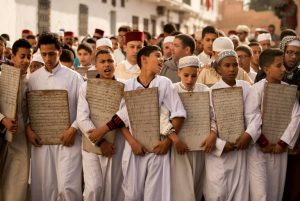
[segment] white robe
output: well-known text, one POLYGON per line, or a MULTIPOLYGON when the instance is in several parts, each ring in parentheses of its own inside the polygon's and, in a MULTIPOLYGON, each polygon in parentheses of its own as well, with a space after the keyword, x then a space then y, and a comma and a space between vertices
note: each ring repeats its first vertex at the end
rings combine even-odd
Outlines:
POLYGON ((141 72, 139 66, 137 64, 133 65, 128 62, 127 60, 123 60, 122 62, 118 63, 115 69, 115 70, 114 74, 117 79, 123 82, 132 78, 139 76, 140 72, 141 72))
MULTIPOLYGON (((125 146, 122 161, 122 167, 124 178, 123 186, 125 197, 125 201, 170 201, 170 157, 169 153, 162 156, 157 155, 153 153, 149 153, 142 157, 134 155, 128 142, 125 142, 125 146)), ((179 117, 186 117, 186 113, 179 96, 175 89, 174 89, 170 80, 165 77, 157 75, 150 83, 149 88, 158 87, 159 105, 160 107, 163 103, 170 112, 170 118, 179 117)), ((137 81, 137 77, 129 80, 125 84, 125 91, 136 90, 145 88, 137 81)), ((121 104, 120 109, 116 114, 128 125, 131 132, 131 129, 124 99, 121 104)))
MULTIPOLYGON (((241 150, 239 151, 233 151, 226 153, 224 153, 219 157, 212 154, 206 154, 205 167, 206 165, 206 175, 204 187, 204 196, 206 200, 213 201, 245 201, 249 200, 249 181, 247 173, 247 163, 246 159, 247 150, 241 150)), ((236 80, 236 85, 233 87, 239 87, 239 86, 243 88, 243 98, 245 103, 251 87, 248 82, 240 80, 236 80)), ((226 88, 231 87, 221 79, 211 87, 211 89, 226 88)), ((223 148, 225 145, 226 141, 223 141, 223 148)))
MULTIPOLYGON (((31 195, 32 201, 55 201, 59 200, 74 201, 82 201, 82 179, 81 175, 82 171, 81 148, 81 137, 77 132, 75 139, 74 145, 69 147, 61 145, 44 145, 40 147, 36 147, 32 146, 31 155, 31 195)), ((39 69, 34 73, 30 75, 28 82, 28 87, 29 91, 36 90, 47 90, 60 89, 67 90, 68 94, 70 117, 71 122, 73 127, 77 129, 76 117, 77 109, 77 103, 79 92, 79 88, 83 81, 80 75, 72 70, 59 64, 52 70, 52 74, 43 67, 39 69)))
MULTIPOLYGON (((250 182, 250 197, 252 201, 281 201, 283 196, 287 164, 287 152, 279 154, 265 153, 262 152, 257 144, 252 144, 248 153, 248 167, 250 182)), ((253 143, 256 143, 261 134, 262 116, 261 110, 266 79, 262 79, 262 80, 254 84, 249 94, 246 104, 246 110, 245 115, 248 126, 246 132, 250 133, 253 143)), ((291 121, 280 139, 287 143, 290 148, 293 148, 297 140, 299 134, 300 116, 300 110, 298 101, 296 99, 291 116, 291 121)), ((283 81, 282 84, 286 84, 283 81)))
MULTIPOLYGON (((29 195, 28 190, 29 169, 30 151, 29 153, 30 147, 28 145, 25 134, 25 125, 27 122, 27 117, 28 117, 26 101, 27 81, 27 76, 23 75, 20 80, 20 86, 18 94, 17 113, 17 125, 18 127, 16 132, 13 136, 13 142, 9 143, 4 165, 3 174, 0 181, 0 188, 3 194, 3 200, 16 201, 23 201, 27 200, 27 196, 29 195)), ((1 194, 0 199, 1 201, 1 194)))
MULTIPOLYGON (((111 159, 110 158, 99 155, 82 150, 83 164, 83 169, 85 185, 84 193, 83 194, 84 200, 91 201, 120 201, 124 199, 123 193, 121 188, 121 184, 123 180, 123 177, 121 171, 121 161, 122 153, 124 145, 124 141, 123 136, 117 132, 115 144, 116 152, 111 159)), ((87 135, 87 131, 96 128, 90 118, 90 111, 88 103, 86 99, 87 83, 88 82, 84 82, 80 88, 78 103, 77 116, 77 122, 79 127, 83 134, 87 135)))

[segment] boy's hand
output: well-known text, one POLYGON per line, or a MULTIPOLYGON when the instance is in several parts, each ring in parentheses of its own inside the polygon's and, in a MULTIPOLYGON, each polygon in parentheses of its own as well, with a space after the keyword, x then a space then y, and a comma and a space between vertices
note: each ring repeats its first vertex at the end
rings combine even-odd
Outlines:
POLYGON ((33 145, 37 147, 40 147, 42 145, 42 141, 40 137, 33 131, 30 125, 28 125, 26 129, 26 136, 28 141, 33 145))
POLYGON ((276 144, 273 149, 273 153, 276 154, 280 154, 286 151, 286 148, 284 148, 281 146, 277 144, 276 144))
POLYGON ((167 138, 165 139, 164 140, 159 142, 153 149, 153 152, 158 155, 163 155, 167 153, 171 144, 171 140, 170 140, 167 138))
POLYGON ((61 139, 61 142, 62 140, 64 146, 72 146, 74 143, 77 131, 75 128, 71 127, 69 128, 63 132, 61 139))
POLYGON ((248 133, 244 132, 236 141, 237 150, 242 150, 247 149, 252 138, 251 137, 248 133))
POLYGON ((223 150, 223 153, 226 153, 234 150, 234 144, 230 142, 226 141, 226 143, 223 150))
POLYGON ((269 144, 265 147, 261 148, 261 151, 264 153, 273 153, 274 147, 276 145, 272 144, 269 144))
POLYGON ((115 154, 115 149, 114 145, 106 140, 105 140, 101 143, 100 148, 103 156, 111 158, 109 157, 112 157, 113 154, 115 154))
POLYGON ((178 138, 173 142, 176 150, 178 154, 182 154, 180 155, 184 154, 189 151, 189 149, 185 143, 183 142, 178 138))
POLYGON ((210 153, 215 147, 217 136, 217 134, 213 131, 211 131, 209 135, 206 138, 201 144, 200 147, 203 147, 205 152, 210 153))
POLYGON ((14 119, 9 118, 5 117, 2 119, 2 124, 4 125, 7 130, 13 133, 15 133, 17 129, 17 121, 14 119))
POLYGON ((98 128, 92 129, 90 129, 87 133, 89 136, 90 141, 94 143, 96 143, 100 141, 103 137, 109 130, 109 128, 105 125, 98 128))
POLYGON ((137 140, 132 140, 130 143, 130 145, 134 154, 140 156, 144 156, 148 151, 145 147, 140 144, 137 140))

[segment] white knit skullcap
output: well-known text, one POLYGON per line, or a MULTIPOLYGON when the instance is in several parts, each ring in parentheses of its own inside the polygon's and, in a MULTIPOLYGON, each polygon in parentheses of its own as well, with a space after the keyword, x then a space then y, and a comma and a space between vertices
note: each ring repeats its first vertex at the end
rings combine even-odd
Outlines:
POLYGON ((199 68, 201 63, 198 57, 196 56, 187 56, 183 57, 180 59, 179 60, 178 68, 181 69, 185 67, 194 67, 199 68))
POLYGON ((101 46, 106 46, 112 49, 112 41, 110 39, 106 38, 100 38, 102 39, 98 39, 96 42, 96 48, 100 47, 101 46))
POLYGON ((166 43, 172 43, 174 41, 175 37, 176 36, 168 36, 166 37, 165 37, 163 41, 163 45, 166 43))
POLYGON ((270 40, 271 42, 272 38, 270 33, 261 33, 263 34, 259 34, 257 37, 257 41, 259 42, 267 40, 270 40))
POLYGON ((238 57, 235 51, 233 50, 225 50, 221 51, 218 55, 216 59, 216 63, 218 63, 222 60, 227 57, 234 56, 232 57, 238 58, 238 57))
POLYGON ((220 52, 224 50, 234 50, 234 45, 231 39, 227 37, 220 37, 215 39, 212 45, 212 50, 216 52, 220 52))

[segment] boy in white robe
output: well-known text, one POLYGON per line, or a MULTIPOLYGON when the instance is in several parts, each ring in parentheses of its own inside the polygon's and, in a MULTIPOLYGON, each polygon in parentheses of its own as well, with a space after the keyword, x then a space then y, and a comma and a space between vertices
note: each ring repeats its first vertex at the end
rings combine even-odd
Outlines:
MULTIPOLYGON (((126 140, 125 148, 123 153, 122 166, 124 178, 123 188, 125 195, 125 201, 170 201, 170 161, 168 151, 171 141, 173 141, 176 148, 179 152, 183 152, 186 150, 186 146, 179 141, 177 135, 173 133, 156 145, 153 149, 153 153, 147 153, 147 150, 128 132, 127 128, 122 128, 123 134, 126 140)), ((170 116, 175 131, 179 132, 181 126, 186 115, 186 114, 178 94, 172 86, 171 81, 167 78, 157 75, 161 69, 163 64, 163 60, 160 48, 156 46, 148 46, 141 49, 138 54, 137 58, 139 66, 141 66, 141 74, 136 78, 129 80, 125 83, 125 91, 132 90, 158 87, 159 105, 160 107, 163 103, 170 112, 170 116)), ((103 137, 106 132, 117 127, 124 127, 124 125, 129 125, 130 132, 131 129, 125 103, 123 100, 120 110, 107 125, 96 129, 92 131, 89 137, 91 141, 97 142, 103 137)))
MULTIPOLYGON (((199 148, 203 146, 204 151, 188 151, 184 153, 178 153, 174 147, 171 148, 171 201, 202 201, 203 192, 203 187, 205 167, 205 152, 213 152, 217 137, 215 121, 211 119, 211 130, 206 139, 202 142, 199 141, 199 148)), ((197 56, 185 56, 179 60, 178 69, 178 75, 182 81, 180 82, 172 84, 178 93, 193 92, 200 92, 209 91, 208 87, 200 83, 196 83, 199 73, 200 62, 197 56)), ((161 107, 161 133, 165 135, 173 131, 169 130, 172 126, 169 119, 169 113, 165 107, 161 107)), ((211 113, 211 118, 214 117, 211 113)))
MULTIPOLYGON (((113 159, 118 153, 122 154, 122 147, 118 147, 119 139, 117 135, 115 145, 114 145, 104 139, 101 144, 97 145, 101 151, 103 155, 99 155, 82 150, 83 164, 83 171, 84 175, 85 187, 83 195, 84 200, 93 201, 119 201, 123 200, 122 195, 123 194, 121 190, 113 192, 114 187, 113 182, 117 179, 120 183, 123 181, 116 177, 118 176, 122 176, 112 171, 112 166, 115 165, 113 159), (114 195, 116 197, 111 197, 114 195)), ((87 133, 91 129, 96 128, 90 118, 90 112, 89 105, 86 98, 87 86, 87 82, 82 84, 80 89, 78 102, 77 115, 77 120, 79 127, 83 133, 87 133)), ((96 55, 96 60, 95 67, 98 72, 97 78, 103 79, 114 80, 114 61, 112 52, 108 50, 99 50, 96 55)), ((120 171, 121 169, 121 158, 119 158, 119 161, 116 161, 119 166, 120 171)), ((119 183, 119 189, 121 186, 119 183)))
POLYGON ((278 144, 270 144, 265 136, 261 133, 262 117, 262 113, 261 109, 263 100, 265 82, 266 83, 286 84, 281 81, 285 72, 283 57, 284 53, 277 49, 268 49, 263 51, 259 58, 259 64, 265 70, 266 78, 258 82, 253 85, 246 103, 246 113, 245 113, 248 126, 247 132, 251 135, 252 141, 255 143, 251 147, 248 154, 248 167, 250 182, 250 196, 252 201, 281 201, 283 196, 287 164, 287 147, 292 148, 294 147, 299 134, 300 116, 300 110, 298 101, 295 98, 295 102, 291 116, 291 120, 288 126, 277 143, 278 144))
POLYGON ((79 74, 68 68, 60 64, 59 59, 61 52, 61 47, 57 34, 47 32, 40 35, 38 45, 46 67, 42 67, 30 75, 28 82, 28 90, 47 90, 60 89, 68 91, 68 98, 71 126, 61 134, 62 145, 43 145, 41 139, 32 129, 29 123, 26 129, 27 140, 33 145, 31 151, 31 201, 52 201, 63 200, 82 201, 82 178, 81 137, 77 131, 78 127, 76 121, 77 103, 79 92, 79 88, 84 81, 79 74))
MULTIPOLYGON (((223 139, 223 152, 221 156, 216 156, 212 154, 206 154, 205 167, 206 165, 206 177, 204 187, 204 196, 206 200, 213 201, 221 200, 224 201, 245 201, 249 200, 249 181, 247 176, 246 150, 244 150, 247 146, 248 141, 250 141, 250 136, 245 132, 234 142, 228 142, 223 139), (233 150, 235 145, 238 151, 233 150)), ((246 101, 250 89, 250 85, 248 82, 241 80, 235 80, 238 73, 238 61, 237 55, 234 50, 224 50, 219 53, 216 60, 217 64, 216 71, 221 75, 221 79, 212 86, 211 89, 216 89, 234 87, 242 87, 243 91, 243 100, 246 101)))
POLYGON ((1 177, 0 184, 0 188, 3 194, 2 198, 0 192, 0 200, 21 201, 27 200, 29 194, 28 189, 29 168, 30 150, 26 140, 25 131, 25 124, 26 124, 28 115, 27 110, 26 100, 27 82, 28 78, 26 73, 31 61, 32 57, 32 53, 31 46, 27 40, 23 39, 19 39, 13 44, 12 49, 12 61, 15 67, 20 68, 21 72, 21 76, 20 80, 16 116, 16 121, 10 119, 5 117, 1 120, 1 113, 0 115, 1 123, 3 123, 7 130, 14 133, 12 142, 8 143, 7 150, 8 148, 6 157, 4 161, 4 166, 3 173, 0 173, 1 177))

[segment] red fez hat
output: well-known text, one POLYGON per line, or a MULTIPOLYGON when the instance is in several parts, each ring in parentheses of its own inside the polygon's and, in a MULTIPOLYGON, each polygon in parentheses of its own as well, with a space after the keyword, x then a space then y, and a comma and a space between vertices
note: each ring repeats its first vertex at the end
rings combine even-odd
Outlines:
POLYGON ((25 30, 22 30, 22 34, 27 34, 32 35, 32 31, 27 29, 23 29, 25 30))
POLYGON ((126 44, 131 41, 139 41, 144 42, 144 33, 142 32, 135 31, 133 32, 127 32, 125 35, 125 44, 126 44))
POLYGON ((104 35, 104 31, 100 29, 98 29, 96 28, 94 32, 99 34, 103 36, 104 35))
POLYGON ((74 37, 74 33, 71 31, 66 31, 65 33, 64 31, 64 36, 69 36, 74 37))

